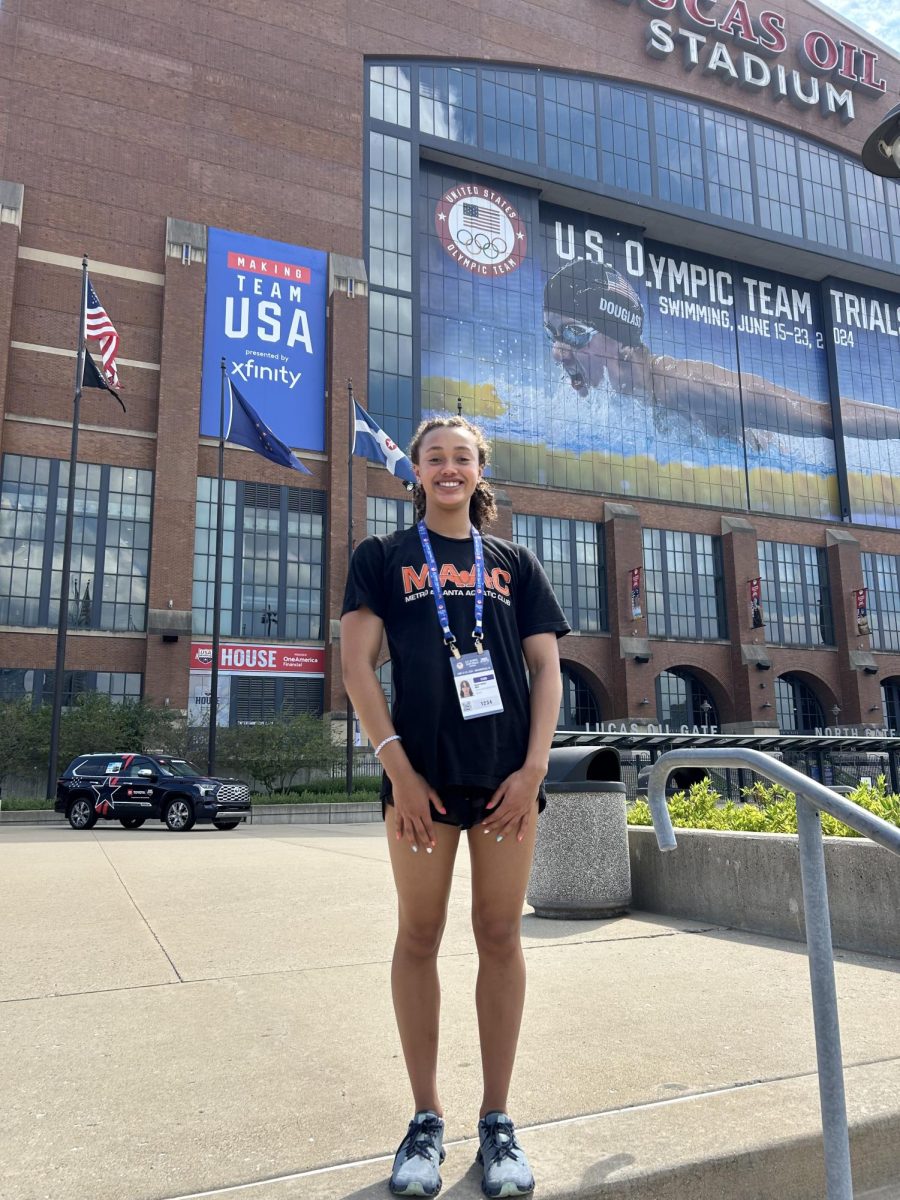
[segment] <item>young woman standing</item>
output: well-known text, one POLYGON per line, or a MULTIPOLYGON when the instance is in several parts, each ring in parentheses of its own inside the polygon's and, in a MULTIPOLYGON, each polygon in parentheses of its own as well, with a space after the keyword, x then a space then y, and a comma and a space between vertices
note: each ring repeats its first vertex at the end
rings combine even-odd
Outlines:
POLYGON ((533 1176, 506 1109, 524 1001, 526 975, 519 931, 550 747, 559 712, 561 685, 557 639, 570 629, 539 563, 529 550, 480 532, 495 515, 494 497, 484 478, 488 447, 480 430, 459 416, 426 421, 417 431, 410 450, 418 481, 415 491, 416 526, 385 537, 368 537, 353 554, 345 595, 341 646, 345 687, 384 767, 382 798, 398 901, 399 925, 392 966, 392 994, 416 1112, 394 1160, 389 1187, 397 1195, 434 1196, 441 1188, 443 1113, 436 1081, 440 995, 436 959, 446 919, 453 864, 462 829, 467 833, 472 872, 472 923, 479 959, 476 1000, 484 1085, 478 1130, 484 1194, 493 1197, 524 1195, 534 1188, 533 1176), (394 707, 390 713, 374 669, 386 631, 393 671, 394 707))

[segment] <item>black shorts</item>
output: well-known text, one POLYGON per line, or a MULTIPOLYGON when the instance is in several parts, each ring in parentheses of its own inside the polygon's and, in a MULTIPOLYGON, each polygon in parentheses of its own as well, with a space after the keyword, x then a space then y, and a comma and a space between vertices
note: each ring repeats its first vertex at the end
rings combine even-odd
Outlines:
MULTIPOLYGON (((446 814, 441 814, 431 805, 431 815, 433 822, 456 826, 462 830, 467 830, 482 822, 486 814, 486 806, 496 789, 472 786, 457 786, 451 785, 441 789, 439 793, 446 809, 446 814)), ((393 804, 391 788, 389 779, 385 778, 381 795, 383 819, 386 814, 386 807, 393 804)), ((538 797, 539 814, 546 807, 546 797, 542 785, 538 797)), ((500 811, 503 803, 490 811, 489 815, 500 811)))

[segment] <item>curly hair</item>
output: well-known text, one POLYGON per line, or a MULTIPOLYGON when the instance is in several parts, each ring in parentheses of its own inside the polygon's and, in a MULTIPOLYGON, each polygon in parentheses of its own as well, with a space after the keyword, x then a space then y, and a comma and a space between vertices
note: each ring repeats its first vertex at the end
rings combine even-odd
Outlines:
MULTIPOLYGON (((418 464, 421 445, 425 437, 435 429, 448 428, 461 428, 473 436, 477 449, 480 468, 485 468, 489 462, 489 445, 481 429, 462 416, 432 417, 422 422, 416 431, 410 444, 409 456, 414 464, 418 464)), ((470 500, 469 517, 473 526, 479 530, 496 519, 497 513, 495 498, 491 486, 482 478, 478 483, 470 500)), ((423 520, 425 513, 425 494, 421 483, 416 483, 413 492, 415 521, 423 520)))

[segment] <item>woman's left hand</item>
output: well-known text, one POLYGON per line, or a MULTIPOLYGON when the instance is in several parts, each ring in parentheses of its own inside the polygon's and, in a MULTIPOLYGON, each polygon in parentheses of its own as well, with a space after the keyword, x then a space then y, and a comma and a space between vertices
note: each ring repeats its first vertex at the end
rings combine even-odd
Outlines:
POLYGON ((538 792, 544 775, 542 771, 524 766, 506 778, 496 790, 486 806, 487 811, 483 823, 485 833, 495 834, 498 842, 514 834, 519 842, 523 840, 527 826, 536 814, 538 792))

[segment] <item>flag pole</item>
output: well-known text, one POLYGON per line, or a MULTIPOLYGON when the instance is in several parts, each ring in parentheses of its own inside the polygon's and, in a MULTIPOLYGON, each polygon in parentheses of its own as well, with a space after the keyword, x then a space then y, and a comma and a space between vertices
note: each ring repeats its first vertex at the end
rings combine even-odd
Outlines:
MULTIPOLYGON (((348 378, 347 384, 349 407, 348 483, 348 525, 347 529, 348 547, 348 570, 353 551, 353 457, 356 421, 352 379, 348 378)), ((354 755, 354 712, 352 702, 348 693, 346 701, 346 741, 345 784, 348 797, 352 795, 353 787, 354 755)))
POLYGON ((214 776, 216 768, 216 747, 218 712, 219 650, 221 627, 221 607, 224 529, 224 463, 226 360, 222 356, 220 364, 221 377, 220 384, 220 409, 217 484, 217 509, 215 553, 211 675, 209 713, 207 771, 214 776))
POLYGON ((72 543, 73 537, 75 489, 80 413, 84 371, 88 277, 88 258, 83 254, 82 265, 81 296, 74 391, 72 427, 63 554, 59 598, 59 606, 47 784, 47 799, 55 799, 58 764, 60 730, 68 622, 68 595, 70 583, 72 543))

